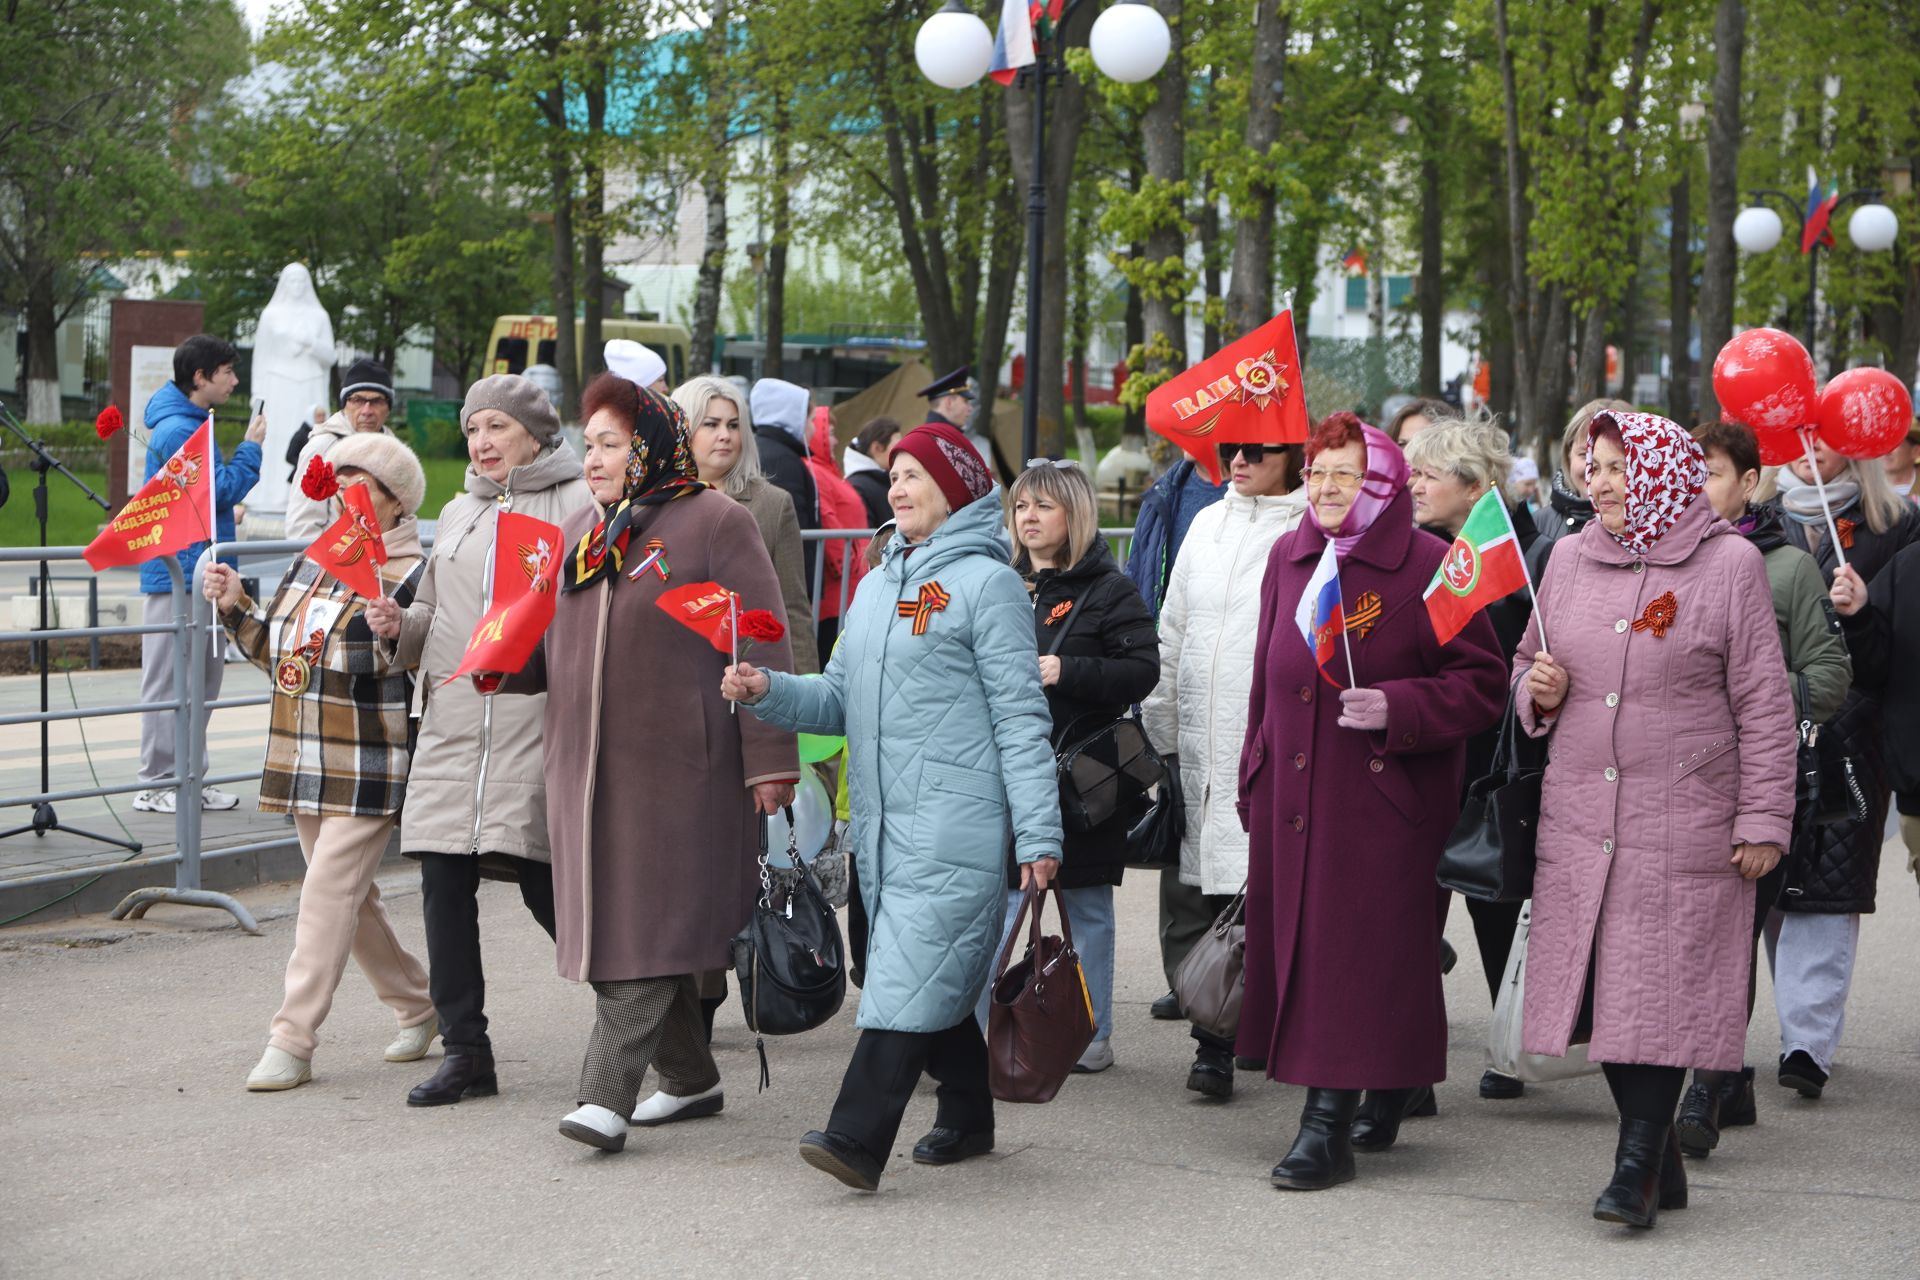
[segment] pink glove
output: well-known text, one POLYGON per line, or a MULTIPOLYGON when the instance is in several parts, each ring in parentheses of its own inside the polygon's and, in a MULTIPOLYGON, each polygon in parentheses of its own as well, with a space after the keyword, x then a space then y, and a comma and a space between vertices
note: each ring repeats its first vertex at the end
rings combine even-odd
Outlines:
POLYGON ((1383 691, 1367 688, 1345 689, 1340 692, 1341 712, 1337 722, 1340 727, 1368 731, 1384 731, 1388 725, 1388 699, 1383 691))

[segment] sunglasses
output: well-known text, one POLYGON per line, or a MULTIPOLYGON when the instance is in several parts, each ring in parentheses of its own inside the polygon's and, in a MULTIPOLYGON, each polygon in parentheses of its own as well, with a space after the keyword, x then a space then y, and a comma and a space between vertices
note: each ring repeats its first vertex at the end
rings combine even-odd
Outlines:
POLYGON ((1068 459, 1035 458, 1026 460, 1026 470, 1049 466, 1059 470, 1065 470, 1078 469, 1080 465, 1076 460, 1068 459))
POLYGON ((1279 444, 1242 443, 1220 443, 1218 450, 1220 460, 1223 465, 1230 465, 1237 455, 1243 455, 1249 464, 1256 465, 1261 463, 1269 451, 1279 453, 1288 446, 1279 444))

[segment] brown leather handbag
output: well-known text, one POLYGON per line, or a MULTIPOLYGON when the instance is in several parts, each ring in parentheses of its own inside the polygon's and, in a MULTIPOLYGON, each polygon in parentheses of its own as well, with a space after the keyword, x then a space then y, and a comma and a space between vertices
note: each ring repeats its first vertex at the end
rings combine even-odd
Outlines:
POLYGON ((996 1101, 1040 1104, 1052 1100, 1094 1038, 1095 1026, 1090 996, 1071 937, 1071 927, 1057 886, 1041 891, 1029 886, 1004 945, 991 990, 987 1036, 990 1090, 996 1101), (1063 936, 1042 935, 1040 915, 1047 892, 1053 893, 1063 936), (1018 962, 1009 964, 1022 922, 1029 922, 1026 952, 1018 962))
POLYGON ((1198 1028, 1222 1039, 1231 1040, 1237 1036, 1244 993, 1245 913, 1246 885, 1240 891, 1191 950, 1175 973, 1173 985, 1183 1014, 1198 1028))

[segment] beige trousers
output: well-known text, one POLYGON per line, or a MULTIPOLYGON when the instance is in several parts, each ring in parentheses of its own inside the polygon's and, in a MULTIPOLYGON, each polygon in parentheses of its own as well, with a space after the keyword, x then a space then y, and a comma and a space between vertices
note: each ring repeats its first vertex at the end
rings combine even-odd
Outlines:
POLYGON ((307 869, 301 893, 293 951, 286 970, 284 1002, 272 1022, 270 1044, 302 1059, 310 1059, 317 1044, 317 1030, 328 1014, 349 955, 358 963, 380 1000, 394 1010, 403 1029, 425 1023, 434 1016, 425 969, 397 938, 383 907, 374 877, 398 816, 368 817, 295 815, 295 823, 307 869))

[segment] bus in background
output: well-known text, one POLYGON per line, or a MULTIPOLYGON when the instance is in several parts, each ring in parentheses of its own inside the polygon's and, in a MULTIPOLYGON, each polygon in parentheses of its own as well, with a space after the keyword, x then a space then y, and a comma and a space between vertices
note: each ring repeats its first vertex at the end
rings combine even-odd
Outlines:
MULTIPOLYGON (((556 364, 557 326, 553 316, 505 315, 497 317, 489 339, 485 369, 486 374, 523 373, 530 366, 556 364)), ((678 386, 687 379, 691 335, 685 327, 673 324, 608 318, 602 321, 603 340, 632 339, 652 349, 666 364, 668 386, 678 386)), ((584 340, 584 320, 575 320, 576 351, 584 340)))

